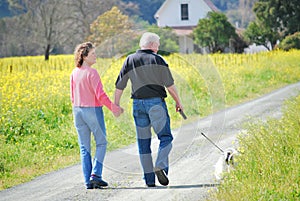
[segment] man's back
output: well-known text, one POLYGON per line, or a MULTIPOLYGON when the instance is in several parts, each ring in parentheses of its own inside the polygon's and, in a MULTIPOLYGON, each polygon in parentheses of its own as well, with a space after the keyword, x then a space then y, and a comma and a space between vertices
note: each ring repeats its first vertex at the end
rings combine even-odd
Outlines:
POLYGON ((136 99, 157 97, 161 97, 163 98, 167 96, 164 86, 168 87, 174 84, 172 76, 167 64, 162 57, 154 53, 150 50, 138 50, 137 52, 128 56, 125 61, 122 69, 116 83, 117 88, 124 89, 126 86, 128 79, 130 79, 132 84, 132 98, 136 99))

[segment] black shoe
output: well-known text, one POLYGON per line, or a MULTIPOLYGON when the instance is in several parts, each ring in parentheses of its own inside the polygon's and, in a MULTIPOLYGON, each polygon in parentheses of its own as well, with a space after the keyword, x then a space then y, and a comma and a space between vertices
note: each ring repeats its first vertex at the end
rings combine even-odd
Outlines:
POLYGON ((155 168, 155 173, 157 177, 160 184, 166 186, 169 184, 169 181, 167 176, 164 170, 162 169, 155 168))
POLYGON ((99 188, 108 186, 108 183, 104 181, 99 177, 95 175, 92 175, 90 179, 90 181, 93 186, 93 188, 99 188))
POLYGON ((98 189, 103 187, 107 187, 108 185, 108 183, 102 180, 91 180, 91 184, 92 184, 94 189, 98 189))
POLYGON ((86 189, 93 189, 93 184, 89 183, 90 184, 86 184, 86 189))
POLYGON ((146 184, 148 188, 149 187, 156 187, 156 185, 154 184, 146 184))

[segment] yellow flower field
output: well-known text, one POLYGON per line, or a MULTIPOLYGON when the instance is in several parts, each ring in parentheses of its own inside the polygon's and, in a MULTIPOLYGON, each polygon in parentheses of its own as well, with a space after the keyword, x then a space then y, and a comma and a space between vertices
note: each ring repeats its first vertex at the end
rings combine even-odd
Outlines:
MULTIPOLYGON (((42 56, 5 58, 0 59, 0 145, 1 149, 0 158, 0 190, 27 181, 40 174, 72 164, 79 162, 79 150, 77 146, 77 135, 73 125, 72 111, 69 92, 69 77, 74 66, 72 55, 51 56, 49 61, 44 61, 42 56)), ((249 55, 228 54, 200 55, 181 55, 175 54, 165 57, 173 74, 178 90, 182 97, 186 113, 190 120, 203 117, 211 113, 232 105, 254 98, 283 86, 300 81, 300 51, 294 50, 289 52, 276 51, 265 53, 249 55)), ((130 87, 128 87, 120 102, 125 109, 125 114, 116 120, 106 108, 105 110, 107 133, 110 150, 133 143, 135 139, 134 129, 131 114, 130 87)), ((112 98, 114 90, 114 83, 122 64, 124 57, 116 59, 99 59, 94 66, 99 72, 107 94, 112 98)), ((173 128, 178 127, 183 122, 180 116, 175 112, 173 99, 168 98, 167 102, 172 120, 173 128)))

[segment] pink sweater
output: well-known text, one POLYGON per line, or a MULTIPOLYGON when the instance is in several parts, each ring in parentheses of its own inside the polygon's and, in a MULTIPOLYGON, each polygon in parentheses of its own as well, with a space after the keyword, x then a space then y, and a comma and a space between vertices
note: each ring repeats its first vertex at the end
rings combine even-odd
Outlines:
POLYGON ((112 111, 114 106, 114 105, 109 98, 103 89, 103 86, 99 75, 96 69, 87 66, 83 66, 80 68, 76 67, 72 72, 70 79, 70 83, 71 99, 73 106, 86 107, 97 107, 105 105, 108 109, 112 111))

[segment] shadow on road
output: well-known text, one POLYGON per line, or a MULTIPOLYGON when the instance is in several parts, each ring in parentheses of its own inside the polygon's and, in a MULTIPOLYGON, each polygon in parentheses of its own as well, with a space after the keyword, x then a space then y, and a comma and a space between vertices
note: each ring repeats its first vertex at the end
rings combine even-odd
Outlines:
POLYGON ((103 189, 117 189, 121 190, 122 189, 127 190, 125 189, 134 190, 149 189, 147 190, 156 189, 154 190, 161 189, 180 189, 197 188, 201 188, 216 187, 220 185, 218 184, 193 184, 191 185, 185 185, 169 186, 164 186, 148 187, 118 187, 114 187, 100 188, 103 189))

